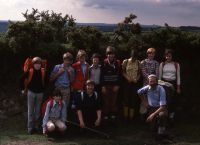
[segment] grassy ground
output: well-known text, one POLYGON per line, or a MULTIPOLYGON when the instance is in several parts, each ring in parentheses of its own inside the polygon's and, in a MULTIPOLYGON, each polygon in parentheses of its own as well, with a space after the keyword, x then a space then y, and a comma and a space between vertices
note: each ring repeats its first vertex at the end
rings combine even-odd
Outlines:
POLYGON ((177 145, 200 145, 200 126, 199 121, 195 120, 189 121, 185 121, 184 119, 180 119, 176 124, 177 125, 173 129, 169 129, 171 140, 166 140, 161 142, 155 140, 153 135, 147 130, 147 126, 139 123, 124 124, 119 122, 118 124, 111 127, 103 127, 104 132, 108 133, 111 137, 108 139, 103 136, 99 135, 89 132, 80 133, 78 129, 71 126, 69 126, 67 133, 64 137, 60 138, 60 137, 50 141, 45 137, 41 134, 28 135, 26 131, 25 118, 21 116, 16 116, 8 120, 4 120, 3 125, 0 129, 0 144, 3 145, 55 145, 103 145, 101 144, 108 145, 158 145, 162 144, 177 145))

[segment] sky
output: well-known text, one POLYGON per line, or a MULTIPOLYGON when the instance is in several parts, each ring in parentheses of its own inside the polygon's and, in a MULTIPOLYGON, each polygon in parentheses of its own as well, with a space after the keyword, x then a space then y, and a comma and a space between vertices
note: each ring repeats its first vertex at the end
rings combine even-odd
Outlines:
POLYGON ((146 25, 153 25, 151 24, 159 25, 163 25, 166 23, 171 26, 200 26, 200 0, 0 0, 0 20, 24 20, 22 13, 24 13, 28 9, 30 13, 34 7, 40 11, 47 10, 52 10, 57 13, 68 14, 73 16, 76 20, 76 22, 85 23, 119 23, 127 16, 131 13, 135 14, 138 18, 133 21, 146 25))

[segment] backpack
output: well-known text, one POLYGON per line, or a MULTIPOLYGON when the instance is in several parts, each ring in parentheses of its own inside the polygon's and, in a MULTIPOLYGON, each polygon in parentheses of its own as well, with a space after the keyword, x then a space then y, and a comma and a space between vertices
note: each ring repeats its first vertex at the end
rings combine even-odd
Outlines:
MULTIPOLYGON (((50 96, 42 103, 41 110, 41 117, 43 118, 45 114, 46 110, 47 103, 50 101, 50 111, 53 106, 53 104, 54 100, 52 96, 50 96)), ((62 100, 60 102, 59 100, 59 104, 61 105, 62 108, 63 104, 62 100)))
MULTIPOLYGON (((26 58, 26 59, 24 63, 23 69, 24 73, 28 72, 32 67, 33 69, 32 59, 33 58, 30 57, 26 58)), ((44 59, 42 61, 42 69, 43 67, 46 71, 47 65, 47 61, 48 60, 44 59)))
MULTIPOLYGON (((25 60, 24 64, 24 68, 23 66, 24 75, 25 73, 29 73, 28 75, 28 79, 26 80, 25 78, 24 83, 24 88, 26 89, 28 85, 31 81, 33 76, 34 71, 32 62, 32 58, 30 57, 29 57, 25 60)), ((43 85, 44 85, 45 79, 45 74, 47 66, 47 60, 42 60, 41 72, 42 80, 43 85)))

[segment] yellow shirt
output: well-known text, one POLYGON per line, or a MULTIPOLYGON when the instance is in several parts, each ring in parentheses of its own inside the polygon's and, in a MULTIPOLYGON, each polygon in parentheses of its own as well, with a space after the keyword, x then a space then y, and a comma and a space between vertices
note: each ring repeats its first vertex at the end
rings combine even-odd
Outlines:
POLYGON ((132 61, 132 60, 130 57, 128 60, 126 59, 123 61, 122 66, 123 71, 130 79, 134 80, 138 80, 140 73, 139 74, 140 65, 139 67, 140 62, 138 60, 132 61))

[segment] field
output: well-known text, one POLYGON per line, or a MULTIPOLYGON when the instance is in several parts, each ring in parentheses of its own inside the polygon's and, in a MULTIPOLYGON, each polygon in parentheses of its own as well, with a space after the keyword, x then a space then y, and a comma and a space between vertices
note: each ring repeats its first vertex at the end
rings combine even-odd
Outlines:
POLYGON ((0 144, 3 145, 50 145, 102 145, 100 144, 109 145, 158 145, 162 144, 177 145, 200 145, 200 140, 199 136, 200 132, 200 126, 199 121, 195 120, 185 121, 187 120, 183 117, 177 120, 175 127, 168 129, 169 135, 170 138, 162 141, 155 140, 154 135, 149 132, 147 126, 137 121, 131 123, 125 124, 123 122, 119 122, 110 126, 105 126, 100 130, 102 130, 110 135, 110 138, 105 138, 104 136, 96 134, 91 132, 87 132, 81 133, 78 128, 69 125, 67 133, 64 137, 57 137, 52 140, 45 137, 40 133, 31 135, 27 135, 26 128, 25 117, 21 115, 17 115, 13 117, 3 121, 0 132, 0 144))

